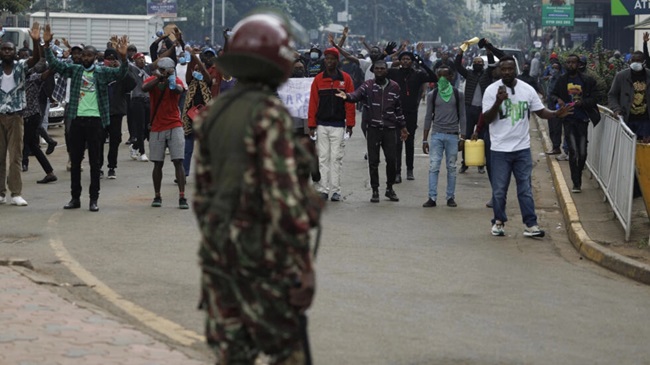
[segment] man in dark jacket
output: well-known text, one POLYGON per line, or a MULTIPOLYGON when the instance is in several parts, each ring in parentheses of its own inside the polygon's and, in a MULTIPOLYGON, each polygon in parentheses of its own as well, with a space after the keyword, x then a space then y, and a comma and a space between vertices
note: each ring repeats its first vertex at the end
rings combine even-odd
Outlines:
POLYGON ((596 125, 600 120, 600 115, 596 104, 599 98, 597 85, 595 79, 579 71, 580 59, 578 55, 572 54, 566 58, 566 73, 559 78, 552 93, 552 97, 561 108, 566 104, 574 105, 574 113, 566 117, 563 122, 565 135, 569 145, 569 158, 571 174, 573 185, 572 192, 581 193, 582 172, 586 163, 587 149, 588 124, 590 120, 596 125))
POLYGON ((400 140, 405 141, 409 134, 402 111, 400 99, 400 89, 398 84, 394 81, 387 79, 387 65, 385 61, 379 60, 374 63, 374 70, 375 78, 365 82, 353 93, 338 92, 337 96, 351 103, 364 101, 369 109, 369 121, 367 135, 367 142, 369 169, 372 191, 371 203, 379 203, 379 181, 378 170, 380 145, 383 150, 386 162, 387 187, 385 196, 392 201, 400 201, 392 187, 395 181, 395 170, 396 144, 395 131, 400 130, 400 140))
MULTIPOLYGON (((492 72, 496 66, 494 56, 501 58, 505 56, 505 53, 492 45, 487 39, 483 39, 480 45, 485 47, 488 60, 488 66, 486 70, 483 57, 474 57, 471 72, 462 66, 462 61, 464 53, 462 49, 459 52, 454 61, 455 69, 466 80, 464 92, 464 100, 466 113, 465 130, 460 132, 469 137, 474 133, 474 129, 478 122, 482 109, 482 100, 485 89, 492 83, 492 72)), ((462 152, 463 159, 459 172, 464 173, 468 168, 464 163, 465 151, 462 152)), ((485 173, 484 165, 478 168, 479 173, 485 173)))
POLYGON ((621 116, 630 129, 636 134, 638 140, 642 140, 650 137, 650 118, 648 110, 650 103, 650 70, 644 67, 645 57, 642 52, 637 51, 632 54, 630 67, 616 74, 612 85, 608 93, 608 105, 617 116, 621 116))
MULTIPOLYGON (((400 100, 409 135, 405 142, 406 148, 406 156, 407 180, 414 180, 413 168, 414 154, 414 138, 417 127, 418 109, 422 94, 422 86, 429 82, 436 82, 437 78, 433 71, 427 67, 419 56, 407 51, 403 51, 399 55, 400 68, 392 68, 388 70, 388 78, 398 84, 400 88, 400 100)), ((398 140, 396 148, 396 172, 395 183, 401 183, 402 147, 402 142, 398 140)))
MULTIPOLYGON (((129 72, 123 79, 114 81, 108 84, 110 116, 110 123, 108 127, 104 129, 104 139, 109 138, 108 165, 108 179, 116 179, 115 169, 117 168, 117 159, 119 146, 121 142, 122 132, 122 122, 123 118, 127 113, 127 101, 128 93, 137 85, 129 72)), ((117 52, 113 49, 107 49, 104 54, 104 65, 110 67, 119 67, 120 63, 117 52)), ((100 164, 100 168, 104 165, 104 143, 101 144, 100 164)), ((100 175, 103 175, 103 170, 100 170, 100 175)))

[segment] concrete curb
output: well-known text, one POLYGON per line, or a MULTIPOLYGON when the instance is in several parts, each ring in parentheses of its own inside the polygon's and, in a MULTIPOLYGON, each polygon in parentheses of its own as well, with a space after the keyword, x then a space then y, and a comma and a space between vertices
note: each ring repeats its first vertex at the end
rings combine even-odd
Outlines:
MULTIPOLYGON (((561 169, 559 162, 552 156, 546 156, 546 160, 553 179, 555 190, 561 206, 566 224, 569 238, 575 248, 581 255, 603 267, 619 274, 643 283, 650 285, 650 265, 648 265, 619 254, 593 241, 582 225, 578 211, 561 169)), ((542 119, 536 117, 537 128, 542 138, 542 143, 544 150, 548 150, 552 147, 546 127, 542 123, 542 119)))

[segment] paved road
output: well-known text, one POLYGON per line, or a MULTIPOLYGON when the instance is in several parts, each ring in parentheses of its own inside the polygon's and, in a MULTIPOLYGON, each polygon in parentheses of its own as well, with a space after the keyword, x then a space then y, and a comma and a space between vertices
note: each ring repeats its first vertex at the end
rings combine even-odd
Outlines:
MULTIPOLYGON (((488 178, 472 169, 458 179, 457 195, 458 209, 442 205, 431 209, 420 208, 427 195, 427 157, 416 157, 416 180, 395 186, 401 201, 371 204, 361 132, 356 128, 344 160, 343 202, 330 204, 323 220, 324 232, 318 263, 318 292, 310 323, 316 364, 613 364, 647 364, 650 352, 647 346, 650 289, 580 259, 568 241, 539 143, 536 139, 533 155, 537 161, 533 180, 541 226, 548 231, 546 239, 524 239, 514 191, 510 192, 506 237, 493 237, 489 234, 491 211, 483 206, 489 197, 488 178)), ((168 341, 204 351, 198 335, 202 330, 202 315, 195 310, 198 298, 197 231, 192 212, 177 209, 171 164, 166 165, 163 190, 164 208, 154 210, 148 206, 153 195, 150 179, 151 164, 130 161, 123 146, 116 181, 103 180, 99 214, 84 209, 64 212, 61 208, 68 199, 69 175, 63 170, 66 155, 61 147, 52 156, 60 181, 47 187, 34 184, 42 175, 35 160, 24 177, 27 208, 0 206, 0 249, 3 255, 29 257, 37 268, 63 283, 94 285, 93 289, 79 285, 71 288, 72 295, 99 305, 150 333, 157 333, 131 317, 147 318, 148 325, 177 338, 168 341), (177 323, 188 332, 174 327, 177 323)), ((61 141, 59 129, 53 132, 61 141)), ((88 178, 84 172, 84 190, 88 178)), ((444 177, 439 192, 444 191, 444 177)))

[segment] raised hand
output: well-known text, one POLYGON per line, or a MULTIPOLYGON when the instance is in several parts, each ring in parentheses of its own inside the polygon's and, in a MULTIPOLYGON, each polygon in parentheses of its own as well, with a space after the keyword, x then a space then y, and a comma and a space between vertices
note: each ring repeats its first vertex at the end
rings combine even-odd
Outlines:
POLYGON ((123 60, 125 60, 127 56, 127 50, 129 42, 128 36, 127 35, 123 35, 123 36, 118 38, 116 35, 115 37, 117 41, 115 47, 116 50, 123 60))
POLYGON ((327 38, 329 43, 333 46, 335 45, 334 37, 333 37, 332 33, 328 33, 327 38))
POLYGON ((385 48, 385 51, 387 55, 392 55, 390 54, 394 53, 396 46, 397 48, 397 43, 392 41, 390 43, 389 41, 385 48))
POLYGON ((650 33, 648 32, 644 32, 643 37, 643 42, 646 43, 650 40, 650 33))
POLYGON ((32 39, 32 40, 37 42, 40 41, 40 25, 39 23, 35 21, 32 25, 30 32, 30 36, 32 39))
POLYGON ((342 36, 347 37, 349 31, 349 27, 347 26, 345 26, 342 33, 342 36))
POLYGON ((53 37, 53 33, 52 33, 50 24, 45 24, 45 26, 43 32, 43 41, 45 44, 49 44, 52 41, 53 37))
POLYGON ((182 33, 178 27, 174 27, 173 29, 173 33, 177 41, 180 40, 182 40, 182 33))

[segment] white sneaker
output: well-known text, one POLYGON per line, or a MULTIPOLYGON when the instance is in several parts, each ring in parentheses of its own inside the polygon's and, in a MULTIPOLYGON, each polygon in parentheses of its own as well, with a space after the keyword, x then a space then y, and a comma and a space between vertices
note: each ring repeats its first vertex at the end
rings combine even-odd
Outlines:
POLYGON ((139 156, 138 161, 146 162, 150 161, 149 160, 145 153, 144 153, 139 156))
POLYGON ((7 202, 7 200, 5 196, 0 196, 0 205, 2 204, 6 204, 7 202))
POLYGON ((130 156, 132 160, 137 160, 139 156, 139 152, 131 146, 130 149, 130 156))
POLYGON ((492 235, 497 236, 505 236, 505 232, 503 227, 504 227, 503 223, 499 222, 493 225, 491 231, 492 235))
POLYGON ((545 233, 544 231, 539 228, 539 226, 535 225, 536 226, 526 227, 523 233, 524 236, 529 237, 544 237, 545 233))
POLYGON ((26 206, 29 204, 20 196, 15 196, 11 198, 11 203, 12 205, 21 206, 26 206))

